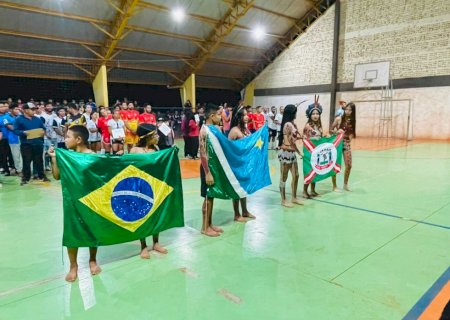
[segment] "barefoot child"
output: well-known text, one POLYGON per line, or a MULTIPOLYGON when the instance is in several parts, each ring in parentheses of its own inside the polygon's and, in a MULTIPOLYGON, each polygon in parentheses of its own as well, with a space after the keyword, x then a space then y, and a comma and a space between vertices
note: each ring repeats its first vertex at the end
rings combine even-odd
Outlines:
MULTIPOLYGON (((304 128, 303 134, 307 138, 311 140, 318 140, 322 138, 323 132, 321 121, 322 106, 319 103, 319 96, 315 96, 315 100, 314 104, 309 105, 306 111, 306 115, 308 120, 304 128)), ((303 197, 309 199, 312 197, 319 196, 315 189, 315 183, 311 183, 311 194, 308 193, 308 188, 309 184, 304 184, 303 197)))
POLYGON ((281 173, 280 180, 280 191, 282 200, 281 204, 286 207, 293 207, 293 203, 295 204, 304 205, 297 197, 297 190, 299 177, 298 166, 296 157, 296 153, 302 156, 296 144, 296 142, 302 138, 300 132, 298 131, 294 121, 296 117, 297 109, 294 105, 287 105, 285 108, 282 120, 281 129, 282 134, 280 134, 278 143, 279 149, 278 158, 280 162, 281 173), (291 172, 292 178, 291 189, 292 187, 292 202, 288 202, 286 199, 285 186, 289 171, 291 172))
POLYGON ((199 135, 200 156, 201 164, 200 168, 201 186, 201 195, 204 199, 202 210, 202 217, 203 219, 201 233, 207 236, 216 237, 220 235, 223 231, 221 228, 217 227, 212 224, 212 215, 214 199, 207 196, 207 192, 208 186, 212 186, 214 184, 214 180, 209 168, 208 161, 207 138, 207 128, 205 126, 212 125, 219 127, 220 122, 223 109, 213 104, 209 104, 206 106, 205 115, 206 119, 205 124, 201 129, 199 135))
MULTIPOLYGON (((251 134, 247 127, 247 124, 249 120, 246 109, 242 107, 236 107, 233 111, 233 117, 231 123, 231 128, 228 139, 233 140, 238 140, 246 137, 251 134)), ((246 198, 243 198, 239 200, 233 200, 233 207, 235 215, 234 220, 240 222, 246 222, 246 218, 254 219, 256 217, 248 211, 247 206, 246 198), (239 203, 241 204, 242 212, 242 217, 239 211, 239 203)))
MULTIPOLYGON (((351 140, 355 137, 356 122, 355 111, 355 104, 351 102, 345 106, 343 116, 336 117, 335 121, 332 125, 332 131, 334 134, 344 132, 343 145, 343 153, 345 166, 344 181, 344 190, 349 191, 351 190, 348 187, 348 182, 352 166, 351 140)), ((332 176, 333 187, 333 191, 338 191, 336 180, 336 176, 332 176)))
MULTIPOLYGON (((158 151, 158 143, 159 137, 157 133, 157 127, 152 124, 144 124, 139 125, 137 129, 136 133, 139 139, 138 143, 136 147, 131 148, 130 154, 136 154, 149 153, 158 151)), ((163 254, 167 254, 168 253, 167 249, 166 249, 159 244, 159 234, 155 234, 157 235, 153 235, 153 250, 163 254)), ((150 253, 149 253, 145 238, 140 240, 141 244, 141 251, 140 256, 144 259, 150 259, 150 253)))
MULTIPOLYGON (((94 154, 94 152, 88 148, 89 131, 84 125, 75 125, 68 128, 67 134, 65 140, 66 147, 71 150, 82 153, 94 154)), ((78 248, 67 248, 68 255, 70 263, 70 269, 68 274, 66 275, 65 280, 69 282, 74 282, 77 278, 77 273, 78 269, 77 258, 78 248)), ((91 275, 96 275, 100 273, 101 269, 96 261, 97 249, 92 247, 88 249, 90 253, 89 264, 91 275)), ((53 176, 56 180, 60 180, 60 172, 56 160, 56 155, 54 147, 50 147, 48 153, 52 160, 52 170, 53 176)))

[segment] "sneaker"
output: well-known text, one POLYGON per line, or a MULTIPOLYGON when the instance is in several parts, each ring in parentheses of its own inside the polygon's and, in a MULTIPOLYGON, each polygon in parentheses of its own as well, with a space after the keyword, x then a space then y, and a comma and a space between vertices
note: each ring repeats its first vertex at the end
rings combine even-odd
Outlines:
POLYGON ((39 178, 37 175, 33 176, 32 180, 33 179, 34 180, 38 180, 39 178))
POLYGON ((25 180, 21 180, 20 186, 21 185, 22 186, 28 183, 29 182, 25 180))
POLYGON ((40 180, 43 182, 50 182, 50 180, 45 176, 40 180))

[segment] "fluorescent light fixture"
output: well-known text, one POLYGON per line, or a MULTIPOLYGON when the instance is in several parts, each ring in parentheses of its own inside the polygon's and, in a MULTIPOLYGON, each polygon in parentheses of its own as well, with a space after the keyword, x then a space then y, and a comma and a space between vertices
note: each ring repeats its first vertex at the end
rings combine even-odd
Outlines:
POLYGON ((252 31, 253 37, 257 40, 259 40, 263 39, 266 34, 264 27, 260 26, 256 26, 252 31))
POLYGON ((171 13, 172 17, 175 21, 180 23, 181 22, 185 19, 186 14, 183 8, 179 7, 172 9, 171 13))

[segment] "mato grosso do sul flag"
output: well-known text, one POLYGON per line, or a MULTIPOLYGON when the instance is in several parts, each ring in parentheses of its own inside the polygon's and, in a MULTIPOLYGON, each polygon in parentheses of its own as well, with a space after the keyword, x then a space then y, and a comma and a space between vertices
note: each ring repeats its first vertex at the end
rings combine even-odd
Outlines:
POLYGON ((214 126, 210 125, 205 129, 208 130, 207 147, 209 159, 208 164, 214 179, 214 184, 208 188, 207 195, 210 197, 222 199, 238 199, 243 198, 271 184, 268 160, 268 130, 267 125, 257 131, 249 136, 239 140, 231 141, 214 126))
POLYGON ((57 163, 60 170, 63 197, 64 219, 63 245, 67 247, 90 247, 122 243, 143 238, 171 228, 184 226, 182 187, 177 147, 161 151, 144 154, 129 154, 118 157, 101 156, 94 154, 88 154, 78 153, 61 149, 56 150, 57 163))
POLYGON ((307 184, 320 181, 335 175, 341 171, 343 140, 343 133, 330 137, 317 140, 303 139, 303 165, 304 183, 307 184))

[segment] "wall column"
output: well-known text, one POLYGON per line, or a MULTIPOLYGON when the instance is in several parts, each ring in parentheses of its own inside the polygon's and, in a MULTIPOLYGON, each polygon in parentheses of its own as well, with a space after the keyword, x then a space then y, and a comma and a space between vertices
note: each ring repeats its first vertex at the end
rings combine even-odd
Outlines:
POLYGON ((245 87, 244 92, 244 105, 246 106, 248 105, 253 106, 254 102, 254 97, 255 83, 256 82, 252 81, 245 87))
POLYGON ((97 105, 98 106, 103 105, 101 106, 109 107, 108 98, 107 75, 106 66, 102 65, 99 70, 92 84, 94 93, 95 101, 97 105))
POLYGON ((184 83, 180 89, 180 93, 183 107, 187 100, 190 100, 192 106, 192 110, 195 110, 196 104, 196 91, 195 78, 195 74, 191 74, 187 80, 184 83))

